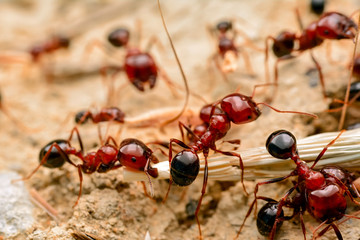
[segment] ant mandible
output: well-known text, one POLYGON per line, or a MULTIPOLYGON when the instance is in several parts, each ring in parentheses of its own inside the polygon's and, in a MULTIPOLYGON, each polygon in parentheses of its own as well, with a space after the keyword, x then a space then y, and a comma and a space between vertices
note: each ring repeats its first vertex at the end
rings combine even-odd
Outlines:
POLYGON ((72 130, 68 139, 57 139, 50 142, 43 147, 40 151, 39 157, 40 163, 28 176, 18 180, 24 181, 30 179, 38 170, 42 166, 50 168, 57 168, 62 167, 66 161, 78 169, 78 173, 80 181, 80 185, 78 197, 73 207, 74 207, 78 204, 82 191, 82 185, 83 177, 82 173, 91 174, 95 172, 104 173, 119 168, 123 166, 133 170, 144 171, 148 178, 150 183, 151 195, 153 195, 153 191, 151 183, 150 176, 154 178, 158 177, 158 172, 156 168, 151 167, 150 162, 156 163, 160 162, 153 154, 152 150, 139 140, 132 138, 124 139, 118 148, 116 142, 112 137, 108 137, 104 145, 100 146, 98 150, 89 152, 84 155, 83 144, 78 130, 76 126, 72 130), (74 133, 77 135, 80 149, 78 150, 70 144, 74 133), (69 157, 71 155, 75 156, 83 162, 79 164, 74 163, 69 157))
POLYGON ((320 233, 320 235, 324 234, 331 226, 334 230, 339 240, 342 239, 340 231, 334 222, 345 216, 349 218, 360 218, 345 214, 347 206, 346 195, 355 203, 360 205, 353 197, 359 197, 359 193, 353 184, 354 177, 344 169, 335 166, 325 167, 319 171, 313 170, 317 163, 322 157, 330 146, 333 145, 343 132, 342 130, 336 138, 324 147, 310 168, 303 160, 301 160, 297 150, 296 139, 293 134, 285 130, 279 130, 272 133, 268 138, 266 142, 266 147, 269 153, 274 157, 280 159, 292 159, 297 166, 289 175, 257 183, 255 187, 254 194, 255 198, 250 207, 240 228, 236 237, 237 238, 241 232, 246 220, 249 216, 254 206, 256 207, 258 198, 269 202, 259 211, 257 223, 259 232, 263 235, 268 236, 273 240, 277 230, 281 225, 283 221, 288 220, 299 214, 304 238, 306 233, 303 219, 303 215, 306 210, 316 219, 322 222, 315 230, 313 234, 320 229, 323 225, 328 224, 320 233), (298 180, 293 182, 294 186, 288 190, 284 196, 278 201, 262 196, 257 196, 259 186, 282 181, 296 175, 298 180), (291 216, 284 216, 283 207, 293 208, 293 212, 291 216))
POLYGON ((303 29, 298 12, 296 12, 301 26, 302 32, 300 35, 287 31, 283 31, 275 38, 269 35, 266 40, 265 61, 266 79, 269 79, 268 72, 268 58, 269 40, 273 40, 272 50, 275 56, 278 58, 274 66, 274 82, 276 87, 278 84, 278 63, 284 60, 294 58, 309 49, 312 60, 315 64, 318 71, 323 95, 325 98, 327 97, 324 80, 320 65, 314 57, 311 50, 316 47, 322 44, 323 41, 327 39, 331 40, 350 39, 354 40, 357 27, 356 23, 346 16, 337 12, 328 12, 323 14, 320 18, 303 29), (295 48, 295 44, 297 41, 297 48, 295 48), (297 55, 293 55, 292 53, 298 53, 297 55))

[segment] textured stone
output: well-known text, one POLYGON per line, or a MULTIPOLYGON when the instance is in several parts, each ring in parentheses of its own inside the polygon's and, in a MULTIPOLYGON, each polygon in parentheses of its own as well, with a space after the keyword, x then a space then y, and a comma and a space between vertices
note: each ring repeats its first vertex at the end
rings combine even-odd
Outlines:
POLYGON ((12 184, 10 180, 22 178, 17 173, 8 171, 0 172, 0 235, 7 237, 13 236, 28 229, 33 225, 34 221, 32 214, 33 206, 30 200, 29 195, 22 181, 12 184))

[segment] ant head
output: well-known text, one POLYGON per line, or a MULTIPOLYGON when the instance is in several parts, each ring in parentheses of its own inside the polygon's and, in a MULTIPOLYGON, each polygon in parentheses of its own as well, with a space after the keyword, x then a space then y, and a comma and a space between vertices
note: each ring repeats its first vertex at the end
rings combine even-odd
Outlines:
MULTIPOLYGON (((67 159, 67 155, 64 154, 66 153, 60 153, 56 147, 52 147, 50 154, 48 156, 48 160, 47 158, 46 162, 42 165, 49 168, 57 168, 63 166, 67 159)), ((65 150, 69 145, 67 140, 59 139, 50 142, 41 149, 39 155, 39 161, 41 162, 44 157, 47 153, 52 145, 55 143, 63 150, 65 150)))
POLYGON ((280 130, 273 132, 268 138, 266 142, 266 147, 269 153, 274 157, 280 159, 287 159, 292 157, 297 154, 297 149, 296 140, 295 136, 291 133, 285 130, 280 130))
POLYGON ((197 154, 193 152, 190 150, 183 150, 175 155, 171 162, 170 174, 174 183, 180 186, 187 186, 191 184, 196 178, 198 174, 200 167, 200 162, 197 154))
POLYGON ((125 28, 119 28, 111 32, 108 36, 108 41, 115 47, 122 47, 127 45, 129 40, 129 31, 125 28))
POLYGON ((206 104, 208 105, 203 106, 200 111, 200 119, 205 123, 209 123, 211 115, 215 114, 219 114, 224 113, 220 108, 211 104, 206 104))
POLYGON ((331 12, 324 14, 321 18, 317 23, 316 33, 319 38, 326 39, 354 39, 356 34, 357 26, 351 19, 344 15, 336 12, 331 12))
MULTIPOLYGON (((274 201, 266 203, 258 212, 257 219, 257 228, 259 233, 264 236, 269 236, 273 227, 275 222, 278 209, 278 202, 274 200, 274 201)), ((277 225, 278 230, 281 226, 283 221, 279 221, 277 225)), ((278 218, 280 218, 284 217, 284 213, 282 210, 278 218)))
POLYGON ((86 113, 88 113, 88 111, 84 110, 79 112, 75 115, 75 122, 78 124, 85 124, 88 120, 90 117, 90 115, 86 113))
POLYGON ((294 42, 296 38, 296 36, 294 33, 286 31, 283 31, 278 35, 274 41, 272 48, 273 52, 278 58, 288 55, 290 55, 294 48, 294 42))
POLYGON ((119 160, 120 164, 127 167, 138 170, 144 170, 145 167, 148 161, 152 154, 152 151, 142 142, 136 139, 132 138, 127 138, 129 139, 125 139, 121 142, 119 150, 117 154, 117 160, 119 160))
POLYGON ((224 33, 232 29, 232 23, 231 21, 223 20, 225 21, 221 21, 216 25, 216 29, 221 33, 224 33))
POLYGON ((252 99, 253 98, 238 93, 234 93, 227 96, 222 99, 220 105, 221 103, 221 108, 227 115, 230 121, 234 122, 236 124, 242 124, 254 121, 255 120, 261 115, 261 112, 257 105, 252 99))

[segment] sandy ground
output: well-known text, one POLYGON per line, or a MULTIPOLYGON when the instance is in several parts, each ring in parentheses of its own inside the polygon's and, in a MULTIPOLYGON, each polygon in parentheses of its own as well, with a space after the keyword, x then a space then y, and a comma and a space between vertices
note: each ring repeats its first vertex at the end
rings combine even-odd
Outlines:
MULTIPOLYGON (((120 50, 111 51, 112 59, 97 48, 86 55, 88 43, 96 39, 105 44, 105 37, 114 27, 125 26, 132 30, 131 42, 135 45, 139 35, 143 49, 152 36, 157 36, 161 45, 155 44, 151 50, 159 66, 165 70, 176 84, 182 85, 182 79, 165 35, 155 1, 122 1, 116 16, 101 22, 93 22, 85 27, 77 24, 95 14, 102 6, 111 6, 115 1, 96 0, 80 1, 2 1, 0 50, 7 54, 16 54, 23 57, 28 46, 60 31, 76 33, 68 51, 61 51, 48 59, 44 59, 44 67, 53 69, 56 76, 51 83, 46 81, 43 68, 38 65, 18 64, 1 59, 0 86, 4 104, 19 121, 31 128, 41 129, 33 133, 28 133, 12 122, 4 114, 0 115, 1 132, 0 169, 13 170, 25 176, 37 166, 39 150, 49 141, 59 138, 67 138, 75 123, 67 118, 79 110, 92 108, 99 109, 107 104, 107 86, 97 72, 98 67, 112 63, 122 64, 124 52, 120 50), (74 73, 81 73, 76 77, 68 77, 74 73), (136 28, 138 22, 141 27, 141 32, 136 28)), ((200 197, 201 179, 191 185, 186 192, 178 187, 173 187, 166 205, 160 202, 169 186, 166 181, 154 181, 155 201, 144 196, 142 186, 136 182, 123 182, 121 169, 104 174, 95 173, 84 177, 82 197, 78 205, 72 208, 77 198, 79 183, 76 169, 66 165, 60 169, 41 168, 26 184, 29 189, 36 189, 41 196, 58 211, 59 219, 58 223, 39 208, 34 209, 35 225, 27 231, 9 239, 72 239, 70 234, 75 231, 90 233, 101 239, 144 239, 147 231, 152 239, 197 239, 198 233, 197 225, 191 214, 194 203, 200 197)), ((250 95, 255 84, 264 83, 264 54, 243 45, 250 58, 256 76, 250 76, 245 68, 243 59, 239 58, 239 68, 228 76, 228 83, 223 80, 213 64, 209 64, 209 57, 215 53, 215 40, 210 37, 206 28, 223 19, 233 19, 236 27, 247 33, 255 45, 263 48, 266 36, 274 35, 283 30, 300 31, 293 10, 298 7, 305 25, 318 18, 310 12, 306 1, 277 0, 273 1, 221 1, 217 0, 187 1, 163 1, 163 9, 167 23, 192 91, 202 96, 210 103, 232 92, 238 87, 243 94, 250 95)), ((233 239, 252 199, 245 197, 240 183, 210 181, 200 213, 204 239, 233 239)), ((281 64, 278 95, 271 105, 279 109, 312 112, 320 112, 327 108, 318 85, 313 86, 314 76, 305 73, 314 66, 306 52, 298 58, 281 64)), ((264 109, 263 114, 257 121, 241 126, 233 125, 226 139, 241 139, 241 149, 262 146, 270 133, 281 128, 291 130, 297 138, 302 138, 315 131, 313 125, 309 125, 307 120, 294 115, 282 114, 264 109)), ((111 104, 119 107, 129 116, 136 116, 149 110, 182 105, 183 101, 181 88, 175 97, 161 78, 153 90, 142 93, 126 82, 125 76, 120 74, 115 83, 122 87, 111 104)), ((330 63, 326 56, 326 44, 313 51, 322 66, 328 91, 337 91, 346 83, 348 76, 347 65, 353 50, 353 43, 345 40, 332 43, 332 58, 339 63, 330 63)), ((167 127, 163 133, 156 126, 143 129, 122 128, 119 138, 134 137, 144 141, 165 140, 181 137, 176 125, 167 127)), ((299 219, 295 218, 283 225, 277 239, 303 239, 299 219)), ((97 126, 90 124, 78 128, 87 151, 99 145, 97 126)), ((347 16, 360 6, 355 0, 328 1, 327 10, 344 12, 347 16)), ((359 221, 352 220, 340 226, 344 239, 358 239, 360 235, 359 221)), ((269 197, 279 199, 292 183, 283 183, 265 187, 259 191, 269 197)), ((256 224, 251 215, 239 239, 264 239, 256 230, 256 224)), ((311 238, 311 231, 319 224, 306 214, 307 238, 311 238)), ((256 101, 261 102, 270 94, 269 90, 260 90, 255 96, 256 101)), ((203 104, 201 100, 191 97, 190 106, 197 111, 203 104)), ((337 239, 331 230, 322 239, 337 239)), ((246 185, 248 189, 253 189, 256 183, 248 181, 246 185)), ((118 127, 113 125, 109 132, 116 135, 118 127)), ((329 127, 336 128, 336 121, 329 127)), ((275 58, 271 55, 271 67, 275 58)), ((101 126, 104 132, 107 124, 101 126)))

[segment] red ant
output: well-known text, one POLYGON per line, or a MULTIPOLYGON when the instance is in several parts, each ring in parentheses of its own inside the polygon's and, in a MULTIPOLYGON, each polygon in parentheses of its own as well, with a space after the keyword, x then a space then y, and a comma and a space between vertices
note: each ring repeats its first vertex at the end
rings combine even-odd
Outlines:
POLYGON ((322 44, 323 41, 327 39, 333 40, 348 39, 354 40, 355 36, 355 30, 357 29, 357 25, 349 17, 337 12, 326 12, 318 20, 310 24, 307 28, 303 29, 299 15, 298 16, 302 31, 300 35, 287 31, 282 32, 275 38, 271 36, 267 36, 266 43, 265 65, 266 73, 266 79, 268 79, 268 47, 269 40, 273 40, 272 50, 276 57, 278 58, 274 66, 274 82, 277 87, 278 81, 278 63, 284 60, 294 58, 296 57, 306 50, 309 50, 313 62, 314 62, 319 73, 319 77, 322 88, 323 97, 327 97, 324 80, 320 65, 314 57, 311 50, 316 47, 322 44), (291 53, 298 53, 298 55, 294 55, 291 53), (295 44, 297 41, 297 46, 295 49, 295 44))
POLYGON ((82 191, 82 184, 83 178, 82 173, 91 174, 95 172, 104 173, 124 166, 130 169, 144 171, 148 178, 151 188, 151 195, 153 192, 150 177, 156 178, 159 175, 157 169, 151 167, 150 162, 158 163, 158 159, 153 154, 152 150, 139 140, 131 138, 125 139, 118 146, 113 138, 109 137, 105 143, 96 151, 92 151, 84 154, 83 145, 78 129, 74 127, 71 132, 68 140, 60 139, 54 140, 45 145, 41 150, 39 156, 40 163, 28 176, 21 179, 23 181, 30 179, 38 170, 42 166, 50 168, 60 168, 66 161, 78 169, 78 171, 80 182, 80 187, 77 200, 74 205, 74 207, 78 204, 82 191), (79 150, 72 146, 71 142, 74 132, 76 133, 80 148, 79 150), (83 162, 79 164, 74 163, 69 157, 70 155, 74 155, 83 162))
POLYGON ((70 39, 66 37, 59 35, 55 35, 43 42, 33 46, 28 51, 32 58, 32 61, 36 63, 40 61, 41 56, 45 55, 46 54, 51 54, 60 49, 68 49, 68 48, 70 44, 70 39))
POLYGON ((274 108, 265 103, 257 103, 252 100, 252 97, 237 93, 233 93, 210 105, 206 105, 201 112, 201 119, 205 122, 194 129, 198 132, 193 131, 183 123, 179 121, 179 128, 184 139, 183 128, 192 136, 192 140, 190 144, 185 144, 184 142, 174 138, 170 140, 169 154, 170 174, 171 176, 168 190, 164 201, 166 200, 172 183, 182 186, 189 186, 196 178, 199 171, 200 165, 198 153, 202 152, 204 156, 205 164, 203 185, 200 198, 198 204, 195 214, 201 237, 201 230, 198 215, 203 197, 205 193, 208 176, 208 165, 207 160, 210 149, 216 152, 229 156, 234 156, 238 158, 241 171, 241 181, 245 193, 247 194, 243 179, 244 166, 240 155, 234 152, 222 151, 217 149, 215 142, 225 137, 231 126, 231 122, 235 124, 245 124, 256 120, 261 115, 261 111, 257 106, 263 104, 278 112, 285 113, 294 113, 303 114, 314 117, 316 116, 306 113, 291 111, 281 111, 274 108), (172 142, 186 149, 178 153, 172 158, 172 142))
POLYGON ((259 211, 257 223, 259 232, 264 235, 274 239, 276 231, 281 225, 283 221, 289 220, 299 213, 304 239, 306 234, 303 216, 306 210, 316 219, 322 222, 314 232, 320 229, 323 225, 328 224, 320 233, 320 235, 324 234, 331 226, 334 230, 339 240, 342 239, 341 233, 334 222, 345 216, 360 219, 360 218, 345 214, 347 203, 345 197, 347 194, 354 203, 359 204, 354 198, 360 196, 356 188, 353 183, 354 176, 342 168, 336 167, 325 167, 318 171, 314 170, 315 165, 322 157, 330 146, 339 138, 343 131, 327 145, 323 149, 319 154, 311 167, 301 160, 297 150, 296 139, 293 134, 285 130, 279 130, 272 133, 268 138, 266 142, 266 147, 269 153, 274 157, 280 159, 292 159, 297 166, 289 175, 261 182, 256 184, 254 192, 254 199, 237 234, 236 238, 238 237, 255 204, 255 210, 258 198, 269 202, 259 211), (278 201, 262 196, 257 196, 259 186, 282 181, 296 175, 298 180, 294 182, 294 186, 278 201), (293 212, 291 216, 284 216, 283 207, 293 208, 293 212))
POLYGON ((238 30, 233 29, 233 25, 231 21, 224 20, 219 22, 213 30, 211 27, 210 32, 218 39, 217 46, 217 53, 214 54, 211 59, 214 61, 216 66, 222 74, 225 80, 226 80, 225 74, 231 72, 235 71, 237 67, 237 63, 239 53, 242 53, 244 60, 246 68, 248 71, 249 75, 254 75, 254 72, 251 66, 250 62, 249 57, 245 50, 239 46, 236 46, 235 41, 236 36, 239 32, 243 36, 247 44, 253 48, 257 50, 264 51, 253 45, 246 35, 238 30))
POLYGON ((102 108, 99 112, 92 112, 88 110, 84 110, 77 113, 75 117, 75 122, 78 124, 84 124, 89 120, 90 120, 94 123, 96 123, 108 121, 112 121, 120 123, 124 123, 125 115, 123 111, 116 107, 104 107, 106 108, 102 108))

